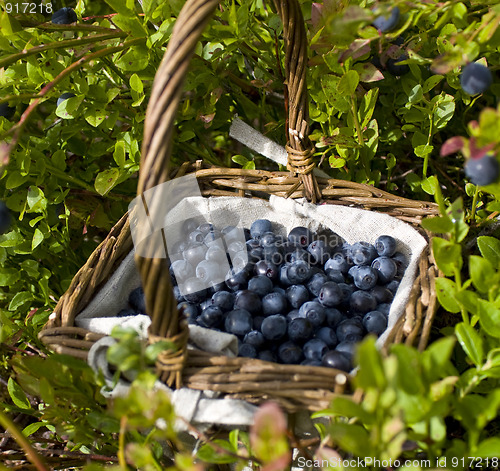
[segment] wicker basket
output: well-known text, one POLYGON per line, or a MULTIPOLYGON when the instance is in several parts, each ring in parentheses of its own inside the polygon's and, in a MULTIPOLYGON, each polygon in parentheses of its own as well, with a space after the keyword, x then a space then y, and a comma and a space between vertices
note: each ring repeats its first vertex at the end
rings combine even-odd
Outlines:
MULTIPOLYGON (((309 201, 351 206, 383 212, 412 224, 429 240, 428 236, 419 225, 423 216, 439 214, 436 204, 401 198, 367 185, 340 180, 314 178, 313 147, 308 139, 308 112, 306 79, 307 41, 301 10, 297 0, 273 0, 284 25, 286 87, 289 172, 277 172, 207 167, 202 162, 186 163, 177 169, 170 169, 169 164, 175 115, 182 91, 182 85, 190 59, 203 29, 219 0, 187 0, 179 16, 167 50, 155 79, 147 114, 138 189, 138 196, 171 178, 195 172, 203 196, 228 196, 255 197, 264 193, 293 198, 306 196, 309 201)), ((245 358, 231 358, 194 350, 187 350, 188 331, 187 324, 177 310, 166 260, 152 255, 147 258, 136 256, 136 263, 140 273, 146 297, 147 311, 151 318, 149 340, 170 339, 178 348, 174 351, 165 351, 159 357, 157 366, 161 379, 169 386, 186 386, 194 389, 219 391, 230 397, 243 399, 256 403, 273 398, 290 412, 301 409, 318 410, 326 407, 334 395, 345 391, 350 375, 328 368, 277 364, 245 358)), ((52 315, 40 334, 40 339, 52 350, 85 359, 91 346, 102 336, 74 325, 75 319, 134 246, 126 214, 116 225, 75 276, 68 290, 60 299, 52 315)), ((418 272, 405 313, 390 333, 389 342, 416 344, 421 349, 425 348, 436 307, 434 280, 438 273, 430 254, 429 245, 420 259, 418 272)))

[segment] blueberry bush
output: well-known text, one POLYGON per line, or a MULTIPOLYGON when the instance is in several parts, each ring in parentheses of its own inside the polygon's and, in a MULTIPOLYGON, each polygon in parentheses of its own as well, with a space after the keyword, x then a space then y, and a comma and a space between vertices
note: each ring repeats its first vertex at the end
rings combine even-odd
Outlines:
MULTIPOLYGON (((143 344, 134 332, 123 329, 115 332, 117 343, 108 356, 118 371, 134 370, 136 377, 128 397, 106 402, 104 379, 79 360, 47 351, 36 336, 77 271, 126 210, 136 191, 145 113, 154 77, 183 1, 171 0, 42 1, 33 5, 15 0, 0 0, 0 365, 1 401, 0 469, 146 469, 200 470, 232 463, 270 470, 288 469, 292 462, 303 466, 343 468, 344 459, 372 458, 365 463, 369 469, 484 468, 497 469, 500 452, 500 223, 499 153, 500 147, 500 8, 496 1, 352 0, 348 2, 301 0, 309 42, 308 82, 311 134, 320 168, 335 178, 369 184, 408 198, 438 202, 441 216, 423 220, 424 227, 435 234, 432 243, 434 258, 444 276, 436 281, 439 307, 428 348, 422 352, 405 345, 393 345, 385 355, 376 349, 372 335, 363 340, 355 356, 359 369, 354 379, 354 395, 337 397, 328 409, 316 413, 318 438, 297 438, 283 413, 274 403, 261 406, 250 431, 234 430, 225 437, 213 437, 191 427, 198 440, 194 453, 175 430, 176 419, 167 395, 155 389, 154 359, 159 350, 143 344)), ((235 114, 275 141, 284 144, 285 126, 284 74, 280 20, 269 3, 262 0, 221 0, 191 63, 177 117, 172 165, 200 159, 218 166, 275 169, 279 167, 228 138, 229 125, 235 114)), ((367 322, 377 331, 380 320, 374 314, 367 322)), ((358 284, 371 282, 361 273, 357 273, 358 284)), ((311 287, 320 294, 323 279, 311 287)), ((309 346, 313 358, 321 344, 309 346)), ((255 281, 254 291, 269 289, 255 281)), ((304 326, 297 325, 295 335, 302 335, 304 326)), ((208 323, 217 313, 206 313, 208 323)), ((391 248, 382 243, 381 254, 391 248)), ((334 364, 344 356, 329 359, 334 364)))

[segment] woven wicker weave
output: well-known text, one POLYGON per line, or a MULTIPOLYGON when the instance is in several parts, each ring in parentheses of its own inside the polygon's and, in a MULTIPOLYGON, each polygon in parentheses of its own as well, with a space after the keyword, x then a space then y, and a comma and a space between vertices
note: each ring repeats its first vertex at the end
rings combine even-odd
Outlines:
MULTIPOLYGON (((436 204, 401 198, 370 186, 346 181, 313 177, 313 148, 308 138, 308 109, 306 80, 307 42, 302 14, 297 0, 273 0, 284 25, 286 87, 289 172, 277 172, 207 167, 200 161, 194 164, 186 163, 177 169, 169 169, 169 162, 176 111, 181 97, 183 80, 199 37, 217 4, 218 0, 188 0, 178 18, 168 47, 155 79, 147 113, 138 190, 138 196, 171 178, 195 172, 203 196, 236 196, 255 197, 264 193, 293 198, 306 196, 310 201, 352 206, 386 213, 410 223, 428 237, 419 224, 423 216, 439 214, 436 204)), ((290 411, 301 409, 316 410, 326 407, 334 394, 343 392, 350 379, 347 374, 327 368, 277 364, 244 358, 231 358, 187 349, 188 326, 177 311, 166 260, 151 253, 149 258, 136 256, 136 263, 140 273, 146 297, 147 310, 152 320, 150 342, 166 338, 175 343, 178 349, 161 353, 157 363, 161 379, 170 386, 184 385, 195 389, 220 391, 231 397, 242 398, 257 403, 273 398, 290 411)), ((125 215, 75 276, 68 290, 61 298, 52 316, 40 334, 40 339, 54 351, 85 359, 92 344, 102 336, 74 326, 75 318, 133 247, 127 214, 125 215)), ((419 269, 405 314, 391 332, 389 342, 417 344, 421 349, 425 347, 436 308, 434 280, 438 273, 427 248, 420 261, 419 269)))

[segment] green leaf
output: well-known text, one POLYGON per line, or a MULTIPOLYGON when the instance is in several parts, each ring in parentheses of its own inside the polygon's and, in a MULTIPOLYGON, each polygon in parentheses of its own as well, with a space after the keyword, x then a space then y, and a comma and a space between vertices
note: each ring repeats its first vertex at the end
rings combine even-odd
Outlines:
POLYGON ((476 449, 471 455, 475 457, 488 458, 497 458, 499 454, 500 446, 500 438, 496 437, 490 437, 492 438, 487 438, 481 442, 479 444, 476 449))
POLYGON ((453 223, 448 216, 441 216, 439 217, 429 217, 422 220, 422 226, 426 229, 432 232, 436 233, 440 233, 444 234, 452 231, 453 227, 453 223))
POLYGON ((357 351, 358 362, 360 366, 359 370, 355 378, 356 383, 363 389, 374 388, 381 390, 385 388, 387 383, 384 372, 381 355, 377 349, 373 338, 369 337, 360 344, 357 351))
POLYGON ((129 82, 131 89, 131 94, 134 101, 132 104, 133 107, 139 106, 142 102, 144 100, 145 96, 143 89, 143 85, 142 81, 137 74, 134 73, 130 78, 129 82))
POLYGON ((8 286, 12 285, 18 281, 20 277, 20 272, 18 269, 10 268, 0 268, 0 286, 8 286))
POLYGON ((353 96, 355 92, 360 80, 358 72, 354 70, 350 70, 341 78, 338 84, 337 88, 337 92, 343 96, 350 97, 348 96, 353 96))
POLYGON ((113 22, 122 30, 130 33, 134 37, 147 37, 147 32, 141 22, 137 16, 132 17, 127 14, 123 14, 119 13, 113 17, 113 22))
POLYGON ((337 88, 339 84, 339 78, 331 75, 323 75, 320 80, 321 80, 321 85, 325 96, 331 106, 335 109, 339 111, 344 112, 350 110, 351 106, 347 98, 338 92, 337 88))
POLYGON ((248 163, 248 159, 245 156, 237 154, 237 155, 232 156, 231 160, 236 163, 242 166, 243 166, 248 163))
POLYGON ((456 290, 456 286, 455 282, 449 279, 445 278, 437 278, 435 282, 436 286, 437 297, 440 304, 448 311, 454 313, 460 312, 461 308, 459 303, 455 297, 456 290))
POLYGON ((33 296, 30 292, 26 291, 22 291, 15 294, 10 303, 8 308, 10 311, 14 311, 24 304, 33 299, 33 296))
POLYGON ((85 111, 85 119, 91 126, 96 127, 102 124, 106 118, 107 114, 107 110, 106 110, 105 106, 101 106, 89 106, 85 111))
POLYGON ((46 424, 42 422, 34 422, 26 426, 22 431, 23 435, 27 437, 28 437, 43 427, 47 425, 46 424))
POLYGON ((66 155, 65 151, 61 150, 58 150, 53 154, 51 159, 53 166, 59 170, 64 171, 66 170, 66 155))
POLYGON ((454 275, 456 269, 461 269, 463 262, 461 252, 461 246, 457 244, 435 236, 432 240, 432 249, 434 257, 439 268, 446 276, 450 276, 454 275))
POLYGON ((500 268, 500 241, 496 238, 488 236, 481 236, 477 238, 478 246, 482 256, 487 260, 490 261, 493 266, 498 269, 500 268))
POLYGON ((484 355, 483 342, 478 332, 470 325, 462 322, 455 326, 455 333, 460 344, 467 355, 477 367, 483 364, 484 355))
POLYGON ((7 189, 13 189, 19 187, 19 186, 24 184, 25 182, 29 180, 29 175, 27 175, 23 176, 19 171, 14 170, 9 172, 5 185, 7 189))
POLYGON ((83 96, 80 95, 66 99, 60 103, 57 107, 55 111, 56 116, 63 119, 74 119, 78 114, 78 110, 83 100, 83 96))
POLYGON ((491 302, 479 298, 478 312, 480 323, 484 330, 490 335, 496 338, 500 338, 500 310, 491 302))
POLYGON ((358 112, 360 123, 361 128, 366 127, 370 121, 375 109, 379 92, 379 88, 372 88, 364 95, 359 106, 358 112))
POLYGON ((465 289, 462 289, 454 295, 458 301, 464 308, 466 310, 474 315, 478 314, 477 313, 477 308, 479 297, 476 292, 465 289))
POLYGON ((44 236, 40 229, 38 228, 36 228, 33 236, 32 243, 32 250, 39 246, 44 239, 44 236))
MULTIPOLYGON (((237 457, 227 454, 221 452, 212 447, 210 443, 208 443, 201 446, 197 452, 197 456, 199 459, 208 463, 221 464, 237 463, 239 460, 237 457)), ((214 440, 214 442, 220 447, 233 453, 234 453, 231 444, 222 440, 214 440)))
POLYGON ((12 377, 9 377, 7 388, 10 396, 14 404, 21 409, 30 409, 31 405, 26 395, 20 386, 16 383, 12 377))
POLYGON ((370 446, 370 441, 368 432, 360 425, 340 423, 335 423, 330 427, 329 432, 331 437, 335 443, 339 445, 341 449, 358 457, 366 457, 373 456, 370 446))
POLYGON ((149 54, 147 49, 143 46, 133 46, 115 62, 116 66, 125 71, 130 71, 135 72, 143 70, 148 66, 149 62, 149 54))
POLYGON ((135 12, 134 8, 135 0, 125 0, 127 1, 119 0, 105 0, 108 5, 116 12, 122 15, 131 17, 135 16, 135 12))
POLYGON ((120 171, 116 168, 111 168, 113 169, 106 170, 99 173, 96 178, 94 186, 96 190, 99 194, 103 196, 107 194, 117 183, 117 181, 120 175, 120 171))
POLYGON ((477 290, 483 293, 488 293, 490 287, 492 283, 492 279, 496 274, 496 273, 491 264, 487 259, 477 256, 472 255, 469 259, 469 270, 472 281, 477 290))
POLYGON ((124 167, 126 159, 125 144, 126 143, 122 140, 118 140, 115 144, 113 156, 113 158, 120 169, 124 167))
POLYGON ((423 87, 423 93, 427 93, 431 90, 439 83, 443 80, 444 76, 440 75, 432 75, 432 76, 425 80, 423 87))

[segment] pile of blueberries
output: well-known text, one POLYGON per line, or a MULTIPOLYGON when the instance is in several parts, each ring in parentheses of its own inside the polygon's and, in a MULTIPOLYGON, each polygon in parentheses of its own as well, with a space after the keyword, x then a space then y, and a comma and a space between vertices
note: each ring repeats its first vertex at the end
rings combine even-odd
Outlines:
POLYGON ((187 239, 179 244, 177 257, 171 257, 170 271, 179 310, 187 317, 189 323, 236 335, 239 341, 239 355, 278 363, 324 366, 350 371, 353 367, 353 357, 356 345, 366 334, 380 335, 386 330, 390 306, 406 267, 405 256, 396 250, 396 240, 390 235, 380 236, 373 245, 366 242, 347 244, 329 230, 316 236, 306 227, 294 227, 286 237, 277 234, 269 220, 261 219, 254 221, 249 230, 244 229, 246 243, 230 238, 236 231, 232 225, 220 230, 208 223, 199 225, 194 219, 186 221, 184 229, 187 239), (224 256, 229 263, 230 270, 221 281, 209 283, 220 275, 220 265, 216 258, 221 249, 212 242, 225 240, 224 256))

